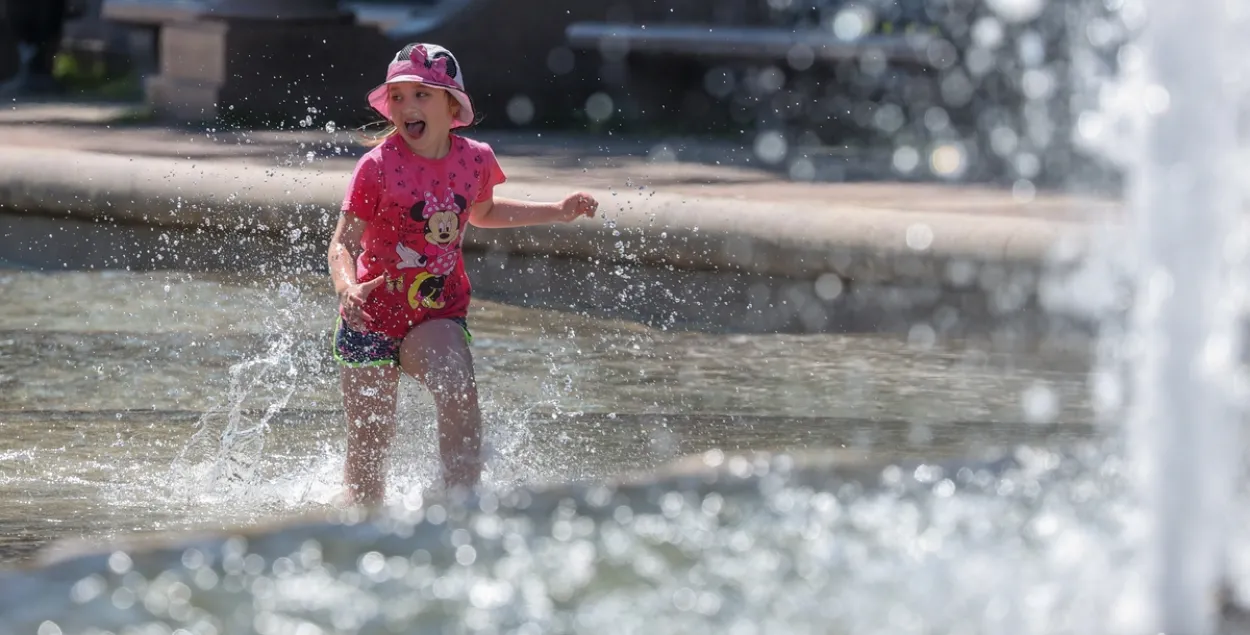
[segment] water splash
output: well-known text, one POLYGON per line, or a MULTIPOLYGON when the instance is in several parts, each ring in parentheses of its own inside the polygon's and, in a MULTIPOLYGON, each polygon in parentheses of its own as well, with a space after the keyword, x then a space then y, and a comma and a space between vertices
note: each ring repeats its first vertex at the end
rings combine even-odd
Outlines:
POLYGON ((1246 228, 1238 179, 1237 95, 1234 91, 1241 56, 1231 54, 1237 39, 1242 37, 1229 11, 1236 4, 1209 0, 1147 0, 1148 19, 1137 49, 1129 52, 1141 65, 1127 69, 1142 117, 1137 120, 1144 152, 1131 174, 1129 196, 1134 207, 1140 262, 1131 344, 1136 367, 1129 421, 1130 446, 1145 507, 1142 563, 1146 575, 1129 603, 1127 617, 1136 632, 1213 633, 1218 614, 1217 591, 1225 572, 1226 547, 1239 459, 1235 381, 1240 375, 1239 358, 1245 287, 1246 228))
POLYGON ((790 457, 728 457, 718 452, 702 458, 718 470, 678 475, 653 484, 526 490, 460 502, 412 496, 373 518, 290 526, 280 532, 221 536, 164 550, 101 554, 87 568, 72 562, 56 566, 57 575, 28 581, 20 590, 0 573, 0 591, 40 595, 42 602, 13 604, 3 623, 31 628, 49 619, 64 633, 84 632, 88 626, 120 632, 128 626, 220 632, 252 628, 261 632, 348 630, 356 632, 432 632, 468 626, 474 632, 564 632, 579 631, 685 633, 715 629, 730 632, 859 633, 1008 632, 1041 634, 1106 632, 1105 603, 1123 583, 1126 546, 1108 538, 1122 531, 1121 474, 1097 452, 1074 460, 1043 451, 1022 451, 1009 465, 950 467, 925 465, 861 472, 865 486, 837 475, 825 463, 805 467, 790 457))
POLYGON ((189 480, 195 484, 190 494, 230 500, 250 494, 259 477, 258 467, 265 454, 266 436, 275 417, 281 414, 307 379, 307 366, 298 348, 302 338, 295 326, 300 316, 310 308, 298 287, 285 280, 275 285, 273 294, 266 297, 265 330, 271 334, 265 352, 231 365, 229 373, 230 381, 224 405, 207 410, 197 422, 195 432, 172 465, 176 483, 189 480))
POLYGON ((265 447, 265 435, 273 418, 285 408, 297 388, 298 369, 291 352, 297 339, 289 334, 275 337, 264 355, 231 365, 230 384, 226 406, 204 412, 197 424, 197 429, 174 463, 174 473, 185 473, 205 459, 210 467, 199 483, 199 493, 225 488, 226 492, 246 489, 252 485, 265 447), (259 388, 269 395, 268 404, 257 414, 246 408, 259 388))

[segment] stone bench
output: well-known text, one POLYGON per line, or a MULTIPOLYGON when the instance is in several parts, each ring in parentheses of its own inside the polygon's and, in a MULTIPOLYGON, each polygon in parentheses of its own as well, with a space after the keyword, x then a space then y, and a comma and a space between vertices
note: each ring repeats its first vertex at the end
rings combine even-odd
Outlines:
POLYGON ((884 56, 887 61, 929 66, 928 47, 934 36, 920 32, 893 34, 871 34, 848 41, 839 39, 827 31, 811 28, 798 29, 740 26, 730 27, 684 24, 627 24, 600 22, 579 22, 570 25, 565 32, 571 47, 582 50, 598 50, 604 47, 623 47, 633 54, 666 54, 739 60, 785 60, 797 47, 806 48, 815 60, 835 62, 877 54, 884 56))
POLYGON ((105 0, 101 8, 101 17, 110 21, 138 27, 157 28, 162 24, 177 21, 194 19, 206 13, 208 9, 206 3, 199 0, 105 0))

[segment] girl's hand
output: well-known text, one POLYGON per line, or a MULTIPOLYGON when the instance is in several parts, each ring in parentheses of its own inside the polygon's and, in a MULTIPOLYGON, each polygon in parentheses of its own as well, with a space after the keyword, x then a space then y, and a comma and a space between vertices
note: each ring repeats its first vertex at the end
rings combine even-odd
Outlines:
POLYGON ((374 318, 364 311, 363 307, 372 291, 384 282, 384 276, 379 276, 366 282, 349 285, 339 294, 340 304, 340 312, 347 324, 356 330, 367 330, 369 324, 374 318))
POLYGON ((592 195, 582 192, 576 192, 566 197, 561 203, 561 220, 568 222, 582 216, 590 218, 594 217, 598 207, 598 203, 592 195))

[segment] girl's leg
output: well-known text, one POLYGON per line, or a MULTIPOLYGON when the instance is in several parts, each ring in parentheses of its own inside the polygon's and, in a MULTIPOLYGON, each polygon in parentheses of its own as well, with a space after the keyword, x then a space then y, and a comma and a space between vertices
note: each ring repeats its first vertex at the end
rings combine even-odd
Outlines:
POLYGON ((420 324, 411 330, 401 345, 400 358, 402 370, 425 384, 433 396, 437 410, 440 454, 443 462, 445 484, 450 487, 472 487, 478 483, 481 471, 480 447, 481 419, 471 354, 464 328, 454 320, 438 319, 420 324))
POLYGON ((341 383, 348 426, 345 473, 346 496, 350 504, 376 504, 382 502, 385 492, 384 462, 395 431, 395 414, 399 369, 393 365, 386 366, 342 367, 341 383))

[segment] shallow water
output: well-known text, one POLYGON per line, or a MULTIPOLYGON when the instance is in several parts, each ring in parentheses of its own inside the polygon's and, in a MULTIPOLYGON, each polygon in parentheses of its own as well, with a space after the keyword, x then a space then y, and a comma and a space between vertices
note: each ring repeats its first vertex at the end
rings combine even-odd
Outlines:
MULTIPOLYGON (((10 271, 0 273, 0 493, 4 562, 20 561, 49 540, 65 537, 109 538, 128 532, 248 524, 322 508, 337 492, 343 450, 337 376, 328 350, 334 299, 323 277, 259 281, 207 274, 104 272, 45 273, 10 271)), ((949 345, 867 336, 749 336, 667 332, 569 314, 479 302, 470 319, 488 429, 488 482, 499 487, 609 478, 644 471, 683 455, 710 450, 846 448, 870 460, 988 456, 1017 445, 1054 446, 1097 436, 1084 387, 1085 360, 1070 357, 1012 357, 949 345)), ((420 491, 435 475, 431 401, 415 383, 407 380, 401 393, 401 433, 392 466, 391 502, 420 491)))

